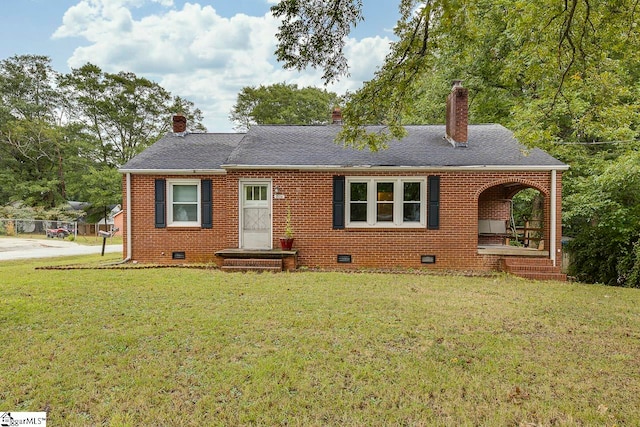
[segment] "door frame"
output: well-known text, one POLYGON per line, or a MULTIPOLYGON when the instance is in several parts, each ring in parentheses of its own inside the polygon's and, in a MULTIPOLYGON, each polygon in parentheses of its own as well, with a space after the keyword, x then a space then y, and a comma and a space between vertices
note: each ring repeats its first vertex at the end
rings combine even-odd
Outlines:
POLYGON ((244 244, 243 225, 244 217, 243 219, 244 203, 244 189, 246 185, 267 185, 267 200, 269 215, 269 244, 267 249, 269 250, 273 249, 273 214, 272 191, 272 179, 239 179, 238 196, 238 247, 241 249, 245 249, 244 244))

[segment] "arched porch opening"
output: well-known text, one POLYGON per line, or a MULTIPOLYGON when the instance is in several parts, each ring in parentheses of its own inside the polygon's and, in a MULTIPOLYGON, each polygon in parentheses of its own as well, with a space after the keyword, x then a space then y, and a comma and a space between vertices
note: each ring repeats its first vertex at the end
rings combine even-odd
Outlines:
POLYGON ((480 191, 477 199, 478 235, 478 248, 485 253, 489 253, 513 255, 548 256, 549 228, 548 223, 550 208, 548 189, 538 188, 535 184, 524 181, 506 181, 494 183, 480 191))

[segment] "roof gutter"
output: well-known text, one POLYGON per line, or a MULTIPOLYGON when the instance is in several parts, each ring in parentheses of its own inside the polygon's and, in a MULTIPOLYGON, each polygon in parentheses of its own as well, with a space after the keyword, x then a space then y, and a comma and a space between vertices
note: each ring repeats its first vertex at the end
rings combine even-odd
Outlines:
POLYGON ((229 164, 220 166, 228 170, 286 170, 309 171, 352 171, 356 172, 365 170, 368 171, 393 172, 407 171, 428 172, 445 171, 563 171, 567 170, 571 167, 565 164, 559 165, 484 165, 462 166, 382 166, 360 165, 345 166, 337 165, 256 165, 229 164))
POLYGON ((119 169, 118 171, 123 174, 155 175, 223 175, 228 172, 224 169, 119 169))

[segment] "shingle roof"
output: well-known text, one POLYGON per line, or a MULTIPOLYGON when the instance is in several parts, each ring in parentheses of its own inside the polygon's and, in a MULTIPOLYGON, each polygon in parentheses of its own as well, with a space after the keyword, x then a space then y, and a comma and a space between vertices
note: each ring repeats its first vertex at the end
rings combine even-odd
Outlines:
POLYGON ((169 133, 154 144, 132 159, 122 167, 122 170, 212 170, 221 169, 221 165, 226 162, 229 156, 245 135, 241 133, 200 133, 186 134, 182 136, 169 133))
MULTIPOLYGON (((316 126, 291 126, 273 125, 253 126, 247 134, 192 134, 181 137, 168 135, 125 165, 124 169, 216 169, 222 167, 258 167, 309 166, 348 167, 352 166, 393 167, 481 167, 502 166, 563 168, 564 164, 540 149, 527 149, 514 138, 513 133, 499 124, 468 126, 468 147, 454 147, 444 139, 445 125, 406 126, 408 135, 400 141, 395 140, 390 142, 387 149, 374 152, 346 147, 334 141, 341 127, 336 125, 316 126)), ((385 131, 383 126, 370 126, 367 130, 377 132, 385 131)))

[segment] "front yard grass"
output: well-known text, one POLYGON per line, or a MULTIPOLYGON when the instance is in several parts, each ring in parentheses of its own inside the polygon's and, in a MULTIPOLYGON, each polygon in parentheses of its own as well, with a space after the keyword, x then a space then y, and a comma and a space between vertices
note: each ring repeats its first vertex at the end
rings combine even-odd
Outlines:
POLYGON ((507 276, 480 278, 354 273, 232 274, 209 270, 179 269, 79 270, 37 270, 33 267, 62 263, 96 263, 110 258, 94 256, 73 259, 0 262, 0 321, 2 336, 0 363, 0 411, 46 411, 52 425, 299 425, 640 425, 640 291, 583 284, 533 282, 507 276))

